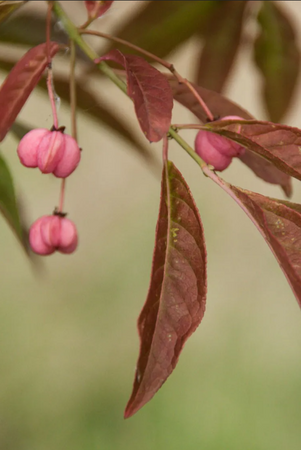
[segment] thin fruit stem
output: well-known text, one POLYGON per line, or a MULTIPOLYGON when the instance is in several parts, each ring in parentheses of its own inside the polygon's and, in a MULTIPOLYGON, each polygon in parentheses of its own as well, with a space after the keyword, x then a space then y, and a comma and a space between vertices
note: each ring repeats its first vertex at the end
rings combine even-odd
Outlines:
POLYGON ((163 147, 162 151, 163 163, 166 163, 168 159, 168 138, 166 134, 163 138, 163 147))
POLYGON ((76 105, 77 107, 76 86, 75 68, 76 60, 76 49, 75 44, 73 40, 71 40, 70 43, 70 97, 71 119, 72 138, 73 137, 77 142, 77 120, 76 116, 77 110, 76 105))
POLYGON ((58 128, 58 119, 56 107, 55 102, 55 93, 53 83, 52 62, 50 52, 50 47, 51 25, 51 18, 53 6, 53 2, 49 2, 48 5, 47 17, 46 26, 46 51, 48 64, 48 68, 47 83, 48 93, 51 105, 53 117, 53 124, 56 129, 58 128))
POLYGON ((63 180, 62 178, 61 188, 59 204, 58 212, 61 213, 63 212, 64 201, 65 195, 66 182, 66 178, 64 178, 63 180))
POLYGON ((184 83, 187 87, 192 93, 198 101, 201 106, 203 109, 209 120, 210 121, 214 121, 214 117, 212 113, 207 105, 200 95, 192 85, 187 79, 182 79, 182 81, 178 81, 184 83))
POLYGON ((95 17, 91 17, 87 19, 85 23, 81 26, 80 27, 79 29, 81 30, 85 30, 95 19, 95 17))
POLYGON ((203 129, 204 127, 204 125, 200 124, 172 124, 171 126, 175 129, 203 129))

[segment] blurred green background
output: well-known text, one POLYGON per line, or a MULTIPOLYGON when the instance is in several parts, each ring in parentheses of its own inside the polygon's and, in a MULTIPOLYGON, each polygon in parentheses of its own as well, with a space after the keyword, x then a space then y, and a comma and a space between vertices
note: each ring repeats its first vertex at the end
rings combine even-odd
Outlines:
MULTIPOLYGON (((183 449, 230 450, 299 450, 301 443, 301 313, 279 267, 256 229, 229 197, 201 174, 197 166, 175 143, 171 143, 170 156, 189 183, 201 214, 207 239, 209 288, 206 314, 200 327, 187 343, 176 370, 150 403, 129 420, 123 421, 123 411, 130 394, 138 351, 136 320, 147 295, 160 193, 160 170, 155 171, 133 152, 131 146, 81 112, 78 116, 80 144, 83 148, 82 162, 67 184, 66 210, 79 229, 80 246, 73 256, 56 255, 38 260, 37 268, 31 267, 6 223, 0 220, 1 276, 0 326, 0 449, 7 450, 178 450, 183 449)), ((0 148, 10 165, 29 224, 42 215, 51 213, 58 201, 60 181, 21 166, 16 155, 17 140, 10 134, 0 148)), ((258 100, 259 80, 250 62, 251 57, 246 50, 239 55, 227 89, 227 95, 259 118, 266 118, 258 100)), ((121 117, 125 117, 142 143, 143 136, 136 122, 131 102, 104 78, 92 77, 91 81, 97 95, 121 117)), ((53 124, 48 99, 42 90, 36 89, 19 116, 25 124, 49 128, 53 124)), ((283 198, 279 187, 265 184, 236 160, 223 175, 229 182, 271 196, 283 198)), ((99 26, 110 32, 144 2, 118 1, 99 26)), ((193 69, 192 57, 196 43, 192 38, 170 56, 180 73, 189 78, 193 69)), ((286 124, 300 126, 301 106, 301 87, 299 83, 295 102, 286 118, 286 124)), ((196 121, 188 111, 176 104, 173 122, 196 121)), ((296 25, 301 23, 301 2, 286 1, 287 8, 292 12, 296 25)), ((70 133, 70 112, 67 104, 62 103, 59 113, 60 121, 70 133)), ((61 56, 54 61, 54 73, 68 69, 61 56)), ((295 181, 293 201, 301 202, 301 185, 295 181)), ((75 18, 74 2, 61 2, 75 18)), ((160 162, 160 144, 152 144, 151 148, 160 162)), ((192 145, 195 132, 182 133, 192 145)), ((44 7, 43 2, 32 2, 31 8, 44 7)))

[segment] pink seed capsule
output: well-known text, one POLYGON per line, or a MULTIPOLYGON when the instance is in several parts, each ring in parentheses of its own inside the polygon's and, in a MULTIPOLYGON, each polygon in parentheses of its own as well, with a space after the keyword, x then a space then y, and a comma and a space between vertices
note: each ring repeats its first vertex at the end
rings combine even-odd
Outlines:
POLYGON ((32 250, 36 253, 42 255, 49 255, 57 251, 65 254, 69 254, 75 251, 78 241, 77 231, 73 222, 66 218, 55 215, 50 216, 44 216, 38 219, 31 227, 29 233, 29 240, 32 250))
MULTIPOLYGON (((233 157, 238 157, 244 153, 245 149, 237 143, 226 138, 209 131, 200 130, 197 135, 195 141, 195 151, 206 163, 212 165, 216 171, 224 171, 231 163, 233 157)), ((237 116, 226 116, 221 120, 244 120, 237 116)))
POLYGON ((63 134, 61 131, 50 131, 46 129, 35 129, 26 134, 21 140, 17 150, 21 163, 27 167, 38 167, 42 173, 53 173, 56 177, 65 178, 73 172, 77 166, 81 157, 81 153, 77 143, 71 136, 63 134))

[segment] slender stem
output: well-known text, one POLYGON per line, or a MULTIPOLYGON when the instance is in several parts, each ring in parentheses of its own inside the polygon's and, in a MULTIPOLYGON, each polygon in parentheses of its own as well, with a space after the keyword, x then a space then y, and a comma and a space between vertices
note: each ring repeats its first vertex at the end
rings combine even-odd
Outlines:
POLYGON ((169 129, 169 134, 195 161, 201 168, 203 170, 207 165, 199 156, 189 144, 180 136, 179 137, 178 133, 172 128, 169 129))
MULTIPOLYGON (((65 30, 69 36, 83 51, 93 62, 99 56, 82 38, 76 27, 66 14, 58 2, 54 0, 53 5, 53 11, 59 19, 65 30)), ((114 72, 114 71, 103 61, 96 65, 99 69, 101 71, 117 85, 123 92, 127 93, 127 87, 123 80, 120 79, 114 72)))
POLYGON ((116 42, 126 46, 142 54, 159 63, 173 73, 174 71, 174 66, 166 61, 147 51, 127 41, 122 39, 102 32, 91 30, 85 30, 81 27, 79 30, 80 35, 81 34, 87 34, 105 38, 114 42, 116 42))
POLYGON ((49 1, 51 2, 48 2, 48 6, 46 20, 46 51, 48 67, 51 67, 51 59, 50 50, 51 30, 51 20, 52 14, 53 2, 49 1))
POLYGON ((81 26, 80 27, 81 30, 85 30, 95 19, 95 17, 91 17, 87 19, 85 23, 81 26))
POLYGON ((168 159, 168 138, 166 134, 163 138, 163 147, 162 152, 163 162, 166 163, 168 159))
POLYGON ((51 58, 50 49, 51 24, 51 18, 53 6, 53 2, 49 2, 48 5, 47 17, 46 26, 46 51, 48 64, 48 68, 47 83, 48 93, 52 110, 54 128, 58 129, 58 119, 56 107, 55 102, 55 95, 53 83, 52 62, 51 58))
POLYGON ((65 178, 63 179, 62 179, 60 195, 59 205, 58 210, 58 212, 63 212, 64 201, 65 195, 66 182, 66 178, 65 178))
POLYGON ((202 107, 205 113, 210 121, 214 121, 214 117, 212 113, 207 105, 200 95, 192 85, 187 79, 185 79, 182 81, 192 93, 198 101, 202 107))
POLYGON ((77 122, 76 118, 77 110, 76 105, 77 107, 76 88, 75 66, 76 62, 76 49, 75 44, 73 40, 71 40, 70 43, 70 52, 71 50, 70 59, 70 96, 71 118, 71 122, 72 136, 77 142, 77 122))
POLYGON ((200 124, 172 124, 172 127, 176 129, 203 129, 204 127, 204 125, 200 124))

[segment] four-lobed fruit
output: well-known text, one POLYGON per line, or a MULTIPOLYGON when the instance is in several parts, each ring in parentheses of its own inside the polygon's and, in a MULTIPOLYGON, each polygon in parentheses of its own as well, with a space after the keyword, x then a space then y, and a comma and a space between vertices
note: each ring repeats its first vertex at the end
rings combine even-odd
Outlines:
MULTIPOLYGON (((195 141, 195 151, 206 163, 212 165, 216 171, 224 171, 231 163, 233 158, 241 155, 244 153, 245 149, 237 143, 226 138, 209 131, 200 130, 197 135, 195 141)), ((245 120, 240 117, 236 116, 226 116, 220 120, 245 120)))
POLYGON ((68 254, 73 253, 77 246, 78 240, 77 231, 74 223, 67 218, 56 215, 51 215, 49 216, 43 216, 33 223, 29 232, 29 242, 31 247, 34 252, 40 255, 49 255, 57 251, 61 253, 68 254))
POLYGON ((52 173, 59 178, 66 178, 76 169, 81 157, 81 151, 75 139, 68 135, 56 130, 52 131, 45 129, 33 129, 23 137, 20 142, 17 149, 18 155, 22 164, 27 167, 34 168, 38 167, 42 173, 52 173))

